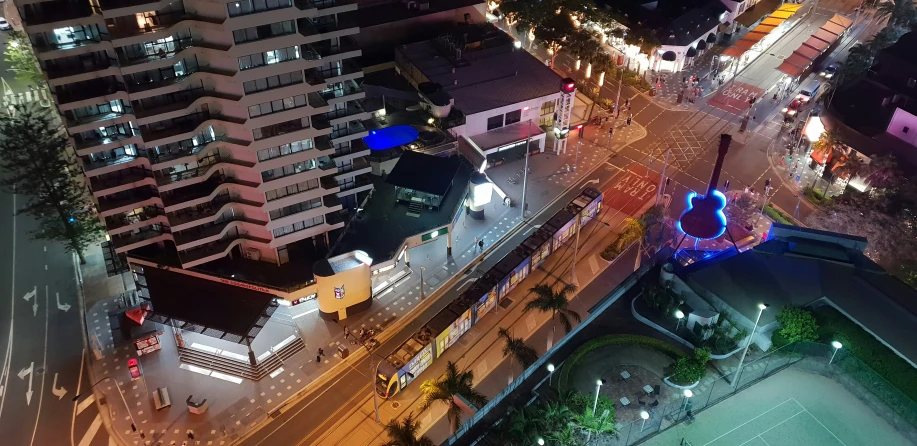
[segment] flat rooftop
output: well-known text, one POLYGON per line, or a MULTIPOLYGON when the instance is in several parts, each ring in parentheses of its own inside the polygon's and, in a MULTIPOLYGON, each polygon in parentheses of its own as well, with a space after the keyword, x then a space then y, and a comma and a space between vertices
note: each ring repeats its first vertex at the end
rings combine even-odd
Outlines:
POLYGON ((439 210, 426 209, 417 217, 407 215, 409 211, 407 204, 398 203, 395 198, 395 186, 387 183, 382 177, 372 176, 375 189, 371 198, 365 205, 364 209, 349 225, 330 234, 332 243, 339 237, 341 231, 347 231, 343 238, 333 246, 331 256, 360 249, 366 252, 375 263, 383 262, 397 255, 396 251, 405 238, 448 224, 461 204, 472 172, 471 166, 463 160, 460 164, 452 186, 446 194, 439 210))
POLYGON ((456 53, 448 51, 436 39, 405 45, 396 49, 403 58, 431 82, 440 84, 455 99, 455 106, 467 115, 494 109, 553 94, 559 91, 561 77, 543 63, 523 49, 515 49, 513 38, 489 24, 485 25, 462 27, 453 33, 453 41, 465 41, 459 58, 456 53))

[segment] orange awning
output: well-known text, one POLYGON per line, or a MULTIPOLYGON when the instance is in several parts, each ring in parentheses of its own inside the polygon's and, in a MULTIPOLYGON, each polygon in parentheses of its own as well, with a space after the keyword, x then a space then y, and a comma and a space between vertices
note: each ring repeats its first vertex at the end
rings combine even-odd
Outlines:
POLYGON ((735 45, 734 45, 723 52, 723 55, 731 57, 738 57, 742 56, 745 52, 747 50, 739 48, 735 45))
POLYGON ((836 14, 828 21, 841 26, 847 29, 852 25, 853 21, 841 15, 836 14))
POLYGON ((838 36, 823 29, 819 29, 813 36, 826 42, 830 45, 836 41, 838 36))
POLYGON ((723 53, 723 55, 734 57, 738 57, 742 55, 755 44, 771 32, 778 26, 800 9, 802 5, 792 4, 785 4, 748 33, 741 39, 723 53))
POLYGON ((830 43, 813 36, 806 41, 803 45, 811 47, 821 52, 828 48, 830 45, 830 43))
POLYGON ((818 57, 822 52, 810 46, 804 44, 800 46, 800 48, 793 54, 797 53, 805 57, 810 60, 813 60, 818 57))
POLYGON ((821 29, 832 33, 839 36, 843 34, 846 30, 846 28, 837 24, 829 22, 823 25, 821 29))
POLYGON ((777 69, 777 70, 786 74, 793 78, 796 78, 800 76, 804 70, 804 69, 786 61, 784 61, 777 69))

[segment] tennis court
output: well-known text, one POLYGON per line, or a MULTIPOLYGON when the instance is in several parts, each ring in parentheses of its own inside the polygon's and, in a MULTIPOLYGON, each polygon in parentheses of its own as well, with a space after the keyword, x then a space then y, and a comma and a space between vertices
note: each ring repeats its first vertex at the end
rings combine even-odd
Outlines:
MULTIPOLYGON (((829 378, 795 369, 790 367, 697 414, 694 422, 678 424, 644 441, 641 446, 673 446, 677 445, 704 446, 855 446, 874 444, 885 446, 914 446, 884 419, 837 382, 829 378)), ((702 385, 695 388, 695 395, 703 395, 705 391, 702 385)))
POLYGON ((799 402, 792 398, 781 403, 712 440, 703 444, 703 446, 733 446, 740 445, 753 446, 786 445, 791 444, 813 446, 846 446, 843 442, 799 402))

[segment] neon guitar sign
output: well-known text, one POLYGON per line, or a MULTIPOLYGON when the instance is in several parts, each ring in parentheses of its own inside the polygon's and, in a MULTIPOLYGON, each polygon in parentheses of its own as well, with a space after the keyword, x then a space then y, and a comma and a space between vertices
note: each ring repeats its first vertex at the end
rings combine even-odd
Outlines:
POLYGON ((677 229, 687 235, 699 239, 711 239, 720 237, 726 231, 727 221, 723 210, 728 202, 725 195, 716 189, 725 156, 731 142, 731 135, 722 133, 718 153, 706 194, 701 196, 694 192, 690 192, 687 197, 688 207, 682 214, 676 224, 677 229))

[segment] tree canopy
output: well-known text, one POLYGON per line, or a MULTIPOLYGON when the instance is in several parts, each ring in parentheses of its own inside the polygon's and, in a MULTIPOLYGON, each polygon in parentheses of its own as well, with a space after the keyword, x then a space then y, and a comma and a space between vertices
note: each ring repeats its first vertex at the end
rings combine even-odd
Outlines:
POLYGON ((4 55, 4 60, 11 65, 17 79, 36 85, 41 84, 44 80, 36 57, 32 50, 31 44, 27 36, 22 31, 10 31, 4 55))
POLYGON ((83 263, 83 251, 101 237, 103 228, 99 219, 94 213, 81 177, 81 170, 67 153, 68 139, 51 120, 49 112, 31 106, 16 105, 12 114, 0 116, 0 169, 5 173, 0 180, 0 185, 10 192, 22 194, 26 197, 25 205, 16 212, 32 216, 39 222, 39 228, 32 234, 34 238, 61 242, 69 252, 77 253, 83 263))

